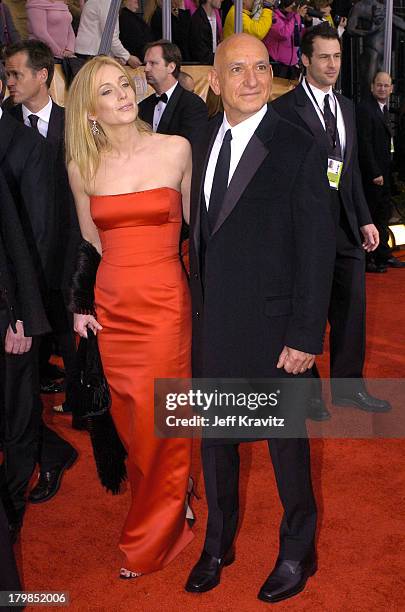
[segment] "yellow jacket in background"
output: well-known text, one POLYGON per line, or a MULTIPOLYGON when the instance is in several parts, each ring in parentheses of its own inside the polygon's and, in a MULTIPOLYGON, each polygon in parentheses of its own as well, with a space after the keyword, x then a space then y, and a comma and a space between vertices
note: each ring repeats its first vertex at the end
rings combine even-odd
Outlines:
MULTIPOLYGON (((272 22, 272 10, 264 8, 260 17, 257 21, 250 18, 250 11, 244 9, 242 12, 242 22, 243 32, 250 34, 262 40, 267 34, 270 29, 272 22)), ((224 26, 223 35, 224 39, 230 36, 234 33, 235 15, 235 8, 233 4, 230 9, 226 17, 224 26)))

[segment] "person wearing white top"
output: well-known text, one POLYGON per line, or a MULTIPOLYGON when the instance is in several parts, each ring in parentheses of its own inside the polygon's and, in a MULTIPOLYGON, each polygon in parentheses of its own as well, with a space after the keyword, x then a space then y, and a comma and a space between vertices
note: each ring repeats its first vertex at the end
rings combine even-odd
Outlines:
MULTIPOLYGON (((97 55, 98 53, 103 32, 106 23, 110 5, 110 0, 87 0, 83 6, 79 27, 76 38, 75 49, 75 53, 79 56, 91 57, 97 55)), ((132 56, 124 47, 119 39, 119 25, 117 20, 112 40, 111 55, 118 59, 123 64, 127 64, 134 68, 138 67, 142 63, 136 56, 132 56)))

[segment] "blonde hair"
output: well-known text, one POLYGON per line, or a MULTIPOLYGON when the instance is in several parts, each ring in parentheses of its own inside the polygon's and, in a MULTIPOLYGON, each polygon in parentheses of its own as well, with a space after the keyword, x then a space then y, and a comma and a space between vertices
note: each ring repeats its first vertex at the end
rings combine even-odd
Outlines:
POLYGON ((146 23, 150 25, 151 20, 154 13, 157 7, 160 6, 161 8, 161 1, 159 5, 158 0, 146 0, 145 4, 144 5, 144 11, 143 18, 146 23))
MULTIPOLYGON (((67 165, 71 161, 75 162, 84 181, 87 186, 94 178, 100 163, 100 153, 110 150, 110 143, 101 125, 97 123, 98 134, 93 133, 89 115, 95 113, 97 97, 95 83, 96 77, 100 69, 104 66, 113 66, 120 70, 123 75, 127 77, 131 87, 136 95, 135 86, 131 77, 123 66, 113 58, 106 56, 97 56, 86 63, 76 75, 70 87, 66 104, 66 122, 65 126, 66 160, 67 165)), ((138 118, 134 122, 139 132, 151 132, 150 126, 138 118)))

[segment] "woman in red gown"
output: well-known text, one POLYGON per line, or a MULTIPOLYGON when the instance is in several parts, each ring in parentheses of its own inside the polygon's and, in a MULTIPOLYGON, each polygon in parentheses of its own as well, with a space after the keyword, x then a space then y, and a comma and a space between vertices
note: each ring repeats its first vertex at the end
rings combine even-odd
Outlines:
POLYGON ((190 351, 191 333, 190 302, 186 277, 179 256, 179 238, 183 215, 188 222, 191 163, 190 145, 183 138, 152 133, 137 117, 137 107, 132 82, 121 65, 111 58, 98 57, 87 63, 76 77, 70 89, 66 120, 66 139, 69 176, 76 203, 83 238, 92 244, 102 256, 96 277, 95 296, 96 316, 75 314, 75 330, 84 337, 88 326, 97 333, 104 370, 112 395, 112 414, 118 433, 128 452, 127 469, 132 495, 131 507, 123 528, 119 545, 126 559, 119 576, 129 578, 164 568, 193 538, 185 517, 185 502, 190 468, 191 440, 157 438, 154 434, 154 408, 153 385, 155 378, 190 378, 190 351))

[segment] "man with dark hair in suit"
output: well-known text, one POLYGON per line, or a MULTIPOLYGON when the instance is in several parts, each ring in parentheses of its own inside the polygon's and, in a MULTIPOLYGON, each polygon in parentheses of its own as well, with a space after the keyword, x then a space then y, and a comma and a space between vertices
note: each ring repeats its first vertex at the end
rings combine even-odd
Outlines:
POLYGON ((405 268, 405 263, 392 256, 392 251, 388 244, 389 236, 388 227, 392 212, 391 195, 391 167, 393 148, 393 137, 389 117, 388 102, 393 89, 391 76, 384 72, 378 72, 374 77, 371 87, 371 93, 359 105, 357 109, 357 123, 359 147, 359 161, 365 195, 373 220, 379 232, 380 242, 376 250, 367 256, 367 272, 385 272, 388 266, 396 268, 405 268))
MULTIPOLYGON (((23 219, 27 216, 29 221, 23 227, 33 255, 38 252, 41 264, 37 270, 43 271, 42 288, 48 316, 52 315, 53 289, 55 285, 55 262, 64 258, 56 256, 56 248, 65 248, 61 243, 59 210, 62 203, 55 197, 55 183, 59 181, 58 192, 58 199, 63 189, 62 178, 58 173, 58 157, 63 155, 50 139, 45 140, 38 129, 39 119, 35 130, 24 126, 8 113, 4 112, 0 123, 1 145, 4 151, 4 156, 0 164, 23 219)), ((38 84, 47 91, 49 80, 48 67, 52 74, 53 62, 42 49, 47 46, 37 41, 18 42, 7 50, 16 49, 15 55, 7 55, 7 64, 6 73, 11 94, 17 103, 18 94, 35 103, 38 84), (28 43, 33 45, 33 65, 29 63, 27 51, 22 50, 28 43), (40 68, 40 57, 43 52, 47 67, 40 68)), ((77 456, 75 449, 52 430, 43 425, 40 432, 42 440, 39 453, 40 473, 37 489, 40 484, 42 492, 38 500, 33 499, 31 494, 31 501, 47 501, 59 488, 63 471, 73 463, 77 456)), ((32 397, 27 397, 29 392, 25 390, 19 410, 24 411, 24 400, 28 406, 33 402, 40 406, 34 409, 41 411, 41 404, 35 379, 34 389, 30 391, 32 397)), ((14 427, 19 428, 18 410, 15 410, 14 427)), ((35 350, 34 359, 38 367, 38 351, 35 350)), ((40 112, 45 108, 41 103, 36 110, 40 112)), ((31 476, 33 465, 30 474, 24 474, 24 479, 31 476)), ((37 449, 34 465, 39 458, 37 449)))
MULTIPOLYGON (((6 69, 8 73, 8 86, 15 106, 8 110, 15 118, 29 127, 35 127, 52 147, 56 165, 57 177, 58 234, 57 239, 58 247, 63 255, 55 259, 50 287, 49 312, 50 321, 60 347, 66 371, 66 399, 60 410, 64 412, 70 412, 75 402, 77 383, 76 348, 72 318, 65 305, 75 252, 80 239, 80 234, 74 202, 70 188, 65 165, 64 134, 64 109, 53 101, 48 94, 54 71, 54 59, 51 51, 46 44, 36 40, 27 40, 11 46, 6 51, 6 69)), ((51 333, 41 342, 40 357, 40 375, 44 392, 56 391, 59 384, 52 380, 54 367, 49 364, 52 348, 52 337, 51 333)))
MULTIPOLYGON (((329 309, 330 337, 330 365, 332 384, 332 399, 335 404, 356 407, 369 412, 384 412, 390 409, 390 403, 369 395, 362 379, 365 351, 365 252, 372 252, 377 248, 379 240, 378 232, 372 221, 364 195, 359 167, 354 108, 352 102, 333 90, 340 71, 341 59, 341 44, 337 31, 326 22, 307 30, 301 41, 302 61, 306 69, 306 79, 293 90, 274 101, 272 105, 281 116, 310 133, 314 138, 325 162, 328 162, 328 175, 330 186, 329 203, 334 214, 337 231, 337 244, 333 285, 329 309)), ((322 385, 317 377, 316 392, 309 404, 309 416, 317 420, 324 420, 331 417, 321 397, 322 385)))
MULTIPOLYGON (((215 117, 203 138, 195 148, 191 195, 190 268, 193 326, 193 378, 287 379, 289 383, 297 376, 308 378, 316 354, 321 354, 332 278, 335 244, 333 220, 328 202, 326 167, 311 136, 282 119, 267 103, 271 92, 272 74, 267 50, 261 41, 247 33, 228 37, 217 49, 210 85, 216 95, 221 95, 225 112, 215 117)), ((276 565, 258 593, 259 599, 273 603, 298 594, 317 569, 315 545, 316 509, 310 475, 310 450, 305 428, 305 404, 293 407, 302 438, 272 438, 268 443, 284 513, 280 530, 280 550, 276 565)), ((238 440, 202 440, 202 459, 208 507, 208 521, 203 553, 187 580, 186 591, 201 593, 212 589, 219 583, 222 569, 234 560, 233 545, 238 524, 238 493, 239 469, 238 440)))
POLYGON ((148 97, 139 104, 139 114, 140 118, 152 125, 152 131, 165 134, 182 136, 188 139, 192 145, 206 128, 208 117, 206 105, 198 95, 182 88, 178 82, 178 76, 181 69, 181 53, 177 46, 169 41, 159 40, 146 46, 145 55, 145 73, 147 82, 152 86, 156 93, 148 97))

